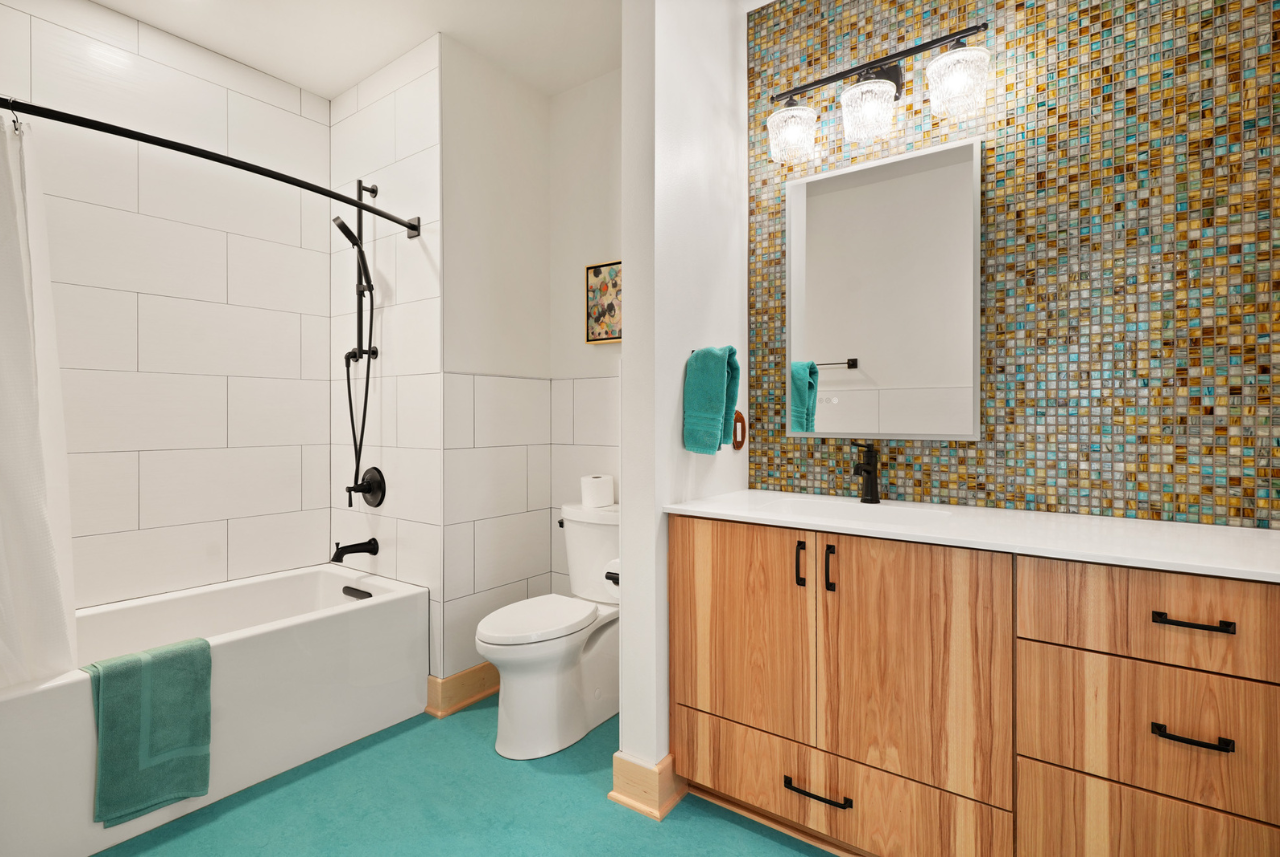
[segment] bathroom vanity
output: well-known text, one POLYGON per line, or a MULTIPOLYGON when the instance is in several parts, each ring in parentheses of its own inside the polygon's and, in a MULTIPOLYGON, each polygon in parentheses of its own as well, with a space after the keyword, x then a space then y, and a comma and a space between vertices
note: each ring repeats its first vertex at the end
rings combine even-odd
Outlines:
POLYGON ((847 498, 747 491, 668 507, 672 753, 676 772, 695 792, 836 853, 908 856, 1111 857, 1280 854, 1280 536, 1269 531, 967 507, 896 503, 869 506, 847 498))

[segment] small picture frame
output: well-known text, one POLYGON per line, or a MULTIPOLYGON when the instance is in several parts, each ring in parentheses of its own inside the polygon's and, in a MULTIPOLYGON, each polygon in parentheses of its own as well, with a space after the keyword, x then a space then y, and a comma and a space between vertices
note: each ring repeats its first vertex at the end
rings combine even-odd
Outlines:
POLYGON ((620 342, 622 338, 621 299, 621 261, 588 266, 586 270, 586 344, 596 344, 610 342, 620 342))

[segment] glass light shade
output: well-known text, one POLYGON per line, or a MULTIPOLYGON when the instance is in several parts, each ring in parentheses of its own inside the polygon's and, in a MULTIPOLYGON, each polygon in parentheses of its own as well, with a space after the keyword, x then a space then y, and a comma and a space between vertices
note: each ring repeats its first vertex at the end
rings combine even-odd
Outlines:
POLYGON ((985 107, 992 53, 982 46, 965 46, 951 49, 930 59, 924 67, 932 113, 939 118, 966 119, 980 114, 985 107))
POLYGON ((874 79, 859 82, 845 89, 840 97, 845 138, 856 144, 865 145, 887 134, 893 125, 896 84, 888 80, 874 79))
POLYGON ((814 154, 816 134, 817 112, 813 108, 802 105, 784 107, 775 111, 767 120, 770 156, 773 161, 790 166, 795 166, 811 160, 814 154))

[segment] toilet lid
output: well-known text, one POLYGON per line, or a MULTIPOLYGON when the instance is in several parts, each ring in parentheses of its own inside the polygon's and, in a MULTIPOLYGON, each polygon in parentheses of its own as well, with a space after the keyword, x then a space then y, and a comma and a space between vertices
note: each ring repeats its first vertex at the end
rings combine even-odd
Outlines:
POLYGON ((550 640, 569 635, 590 625, 596 616, 597 608, 593 602, 552 594, 515 603, 499 609, 485 617, 477 627, 476 636, 479 641, 497 645, 514 645, 550 640))

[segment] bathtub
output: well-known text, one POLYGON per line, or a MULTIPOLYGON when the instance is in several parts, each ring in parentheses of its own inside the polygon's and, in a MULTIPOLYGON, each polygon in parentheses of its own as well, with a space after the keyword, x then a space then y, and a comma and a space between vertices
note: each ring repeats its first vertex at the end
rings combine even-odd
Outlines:
POLYGON ((209 639, 212 659, 212 729, 210 791, 206 797, 184 800, 109 830, 92 821, 97 743, 88 675, 78 669, 53 679, 0 690, 0 855, 11 857, 74 857, 89 855, 424 711, 429 673, 429 592, 422 588, 328 564, 75 611, 80 662, 85 663, 194 637, 209 639), (342 593, 345 586, 367 591, 373 596, 362 600, 342 593))

